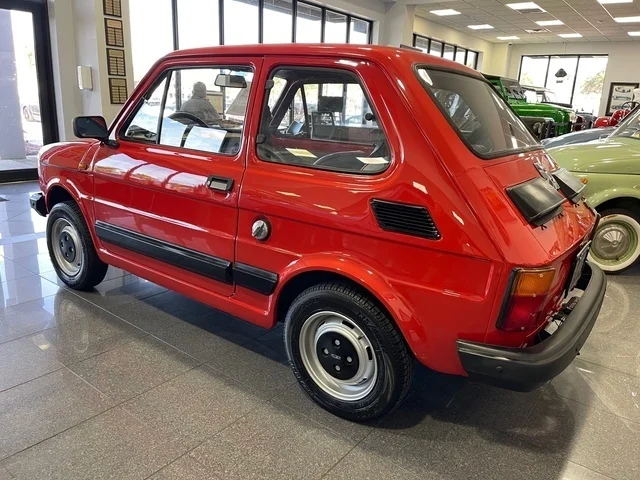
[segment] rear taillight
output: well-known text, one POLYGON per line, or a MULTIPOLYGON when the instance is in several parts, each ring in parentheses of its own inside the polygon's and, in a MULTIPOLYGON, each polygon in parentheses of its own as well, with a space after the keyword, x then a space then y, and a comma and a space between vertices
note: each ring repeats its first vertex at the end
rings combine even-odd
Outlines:
POLYGON ((514 271, 502 312, 497 324, 497 328, 507 331, 526 331, 536 326, 539 317, 549 295, 556 272, 556 268, 541 268, 539 269, 519 269, 514 271))

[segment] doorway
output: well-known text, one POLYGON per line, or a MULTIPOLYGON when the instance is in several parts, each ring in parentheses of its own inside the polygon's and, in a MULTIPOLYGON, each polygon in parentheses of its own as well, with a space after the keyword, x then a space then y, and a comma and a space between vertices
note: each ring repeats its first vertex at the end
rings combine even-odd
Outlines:
POLYGON ((0 90, 2 94, 0 98, 0 183, 37 179, 37 153, 42 146, 58 140, 58 134, 53 85, 50 40, 48 24, 46 0, 23 1, 13 0, 0 0, 0 90))

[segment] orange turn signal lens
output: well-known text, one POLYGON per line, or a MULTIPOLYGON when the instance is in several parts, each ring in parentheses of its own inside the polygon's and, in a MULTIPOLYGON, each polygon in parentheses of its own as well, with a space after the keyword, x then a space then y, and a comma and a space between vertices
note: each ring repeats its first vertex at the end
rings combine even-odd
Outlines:
POLYGON ((585 185, 588 184, 588 178, 586 177, 584 177, 580 179, 581 183, 585 185))
POLYGON ((512 295, 520 297, 535 297, 546 294, 550 289, 556 272, 555 268, 544 268, 542 269, 535 269, 521 270, 516 273, 516 277, 513 286, 512 295))

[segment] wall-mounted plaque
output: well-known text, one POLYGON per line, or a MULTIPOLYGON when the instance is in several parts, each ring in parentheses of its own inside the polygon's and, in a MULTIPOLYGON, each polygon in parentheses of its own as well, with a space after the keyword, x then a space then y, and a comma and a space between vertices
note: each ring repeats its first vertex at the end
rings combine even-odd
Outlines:
POLYGON ((128 96, 127 82, 126 79, 116 78, 109 78, 109 88, 110 92, 111 104, 124 104, 128 96))
POLYGON ((103 8, 104 14, 117 17, 122 17, 122 13, 121 0, 103 0, 103 8))
POLYGON ((111 48, 106 48, 107 56, 108 74, 116 76, 126 76, 125 55, 124 50, 115 49, 111 48))
POLYGON ((106 44, 109 46, 124 47, 123 22, 120 20, 105 18, 105 22, 106 44))

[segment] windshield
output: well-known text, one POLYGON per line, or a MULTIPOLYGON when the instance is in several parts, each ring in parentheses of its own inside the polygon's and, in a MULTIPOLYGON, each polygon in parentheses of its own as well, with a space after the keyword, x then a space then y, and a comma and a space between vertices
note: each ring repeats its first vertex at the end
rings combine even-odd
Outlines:
POLYGON ((525 94, 524 90, 519 83, 513 80, 507 79, 503 79, 502 81, 505 88, 508 96, 514 99, 519 100, 526 100, 525 94))
POLYGON ((549 90, 544 90, 543 94, 544 100, 542 101, 551 102, 556 102, 556 97, 555 93, 549 90))
POLYGON ((640 107, 636 107, 623 121, 611 136, 612 137, 625 137, 637 139, 640 139, 640 107))
POLYGON ((490 84, 472 76, 424 67, 419 67, 417 71, 424 86, 434 99, 443 113, 448 119, 459 135, 472 150, 481 157, 495 157, 539 145, 538 141, 534 138, 520 119, 508 106, 504 100, 497 94, 490 84))

